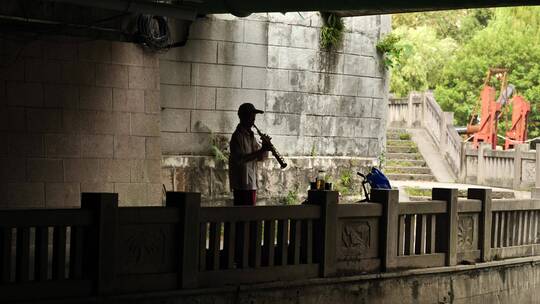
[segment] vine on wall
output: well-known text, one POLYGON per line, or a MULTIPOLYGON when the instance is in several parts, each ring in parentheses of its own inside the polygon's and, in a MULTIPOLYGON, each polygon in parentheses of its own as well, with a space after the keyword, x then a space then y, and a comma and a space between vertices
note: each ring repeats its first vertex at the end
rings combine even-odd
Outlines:
POLYGON ((321 29, 321 33, 320 42, 322 48, 329 50, 337 47, 341 42, 343 37, 344 25, 343 21, 341 17, 333 13, 321 12, 321 17, 324 23, 321 29))

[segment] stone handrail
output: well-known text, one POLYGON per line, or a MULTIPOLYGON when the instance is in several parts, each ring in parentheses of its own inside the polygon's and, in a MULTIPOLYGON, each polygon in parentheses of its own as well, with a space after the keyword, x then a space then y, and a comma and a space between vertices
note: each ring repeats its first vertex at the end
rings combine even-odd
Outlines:
POLYGON ((85 298, 178 290, 314 278, 346 276, 403 269, 454 266, 464 262, 483 262, 500 259, 535 256, 540 248, 540 240, 536 236, 536 226, 540 218, 540 200, 492 200, 490 189, 468 189, 467 199, 458 199, 458 189, 433 188, 431 200, 399 203, 398 190, 372 190, 372 201, 361 204, 338 204, 338 194, 334 191, 309 191, 307 204, 293 206, 231 207, 200 207, 200 193, 168 192, 166 207, 118 207, 118 195, 110 193, 83 193, 82 209, 38 210, 0 210, 0 302, 26 301, 73 297, 85 298), (54 231, 53 237, 48 236, 49 227, 54 231))
POLYGON ((468 143, 463 145, 460 180, 463 182, 496 187, 503 187, 521 190, 526 190, 531 189, 536 184, 538 188, 537 175, 539 170, 537 170, 537 152, 533 150, 529 150, 529 144, 518 144, 514 150, 492 150, 490 144, 481 144, 478 149, 474 149, 471 144, 468 143))
POLYGON ((436 146, 444 157, 452 171, 456 177, 460 176, 461 144, 461 140, 453 125, 453 112, 443 112, 431 92, 417 93, 419 92, 412 92, 407 99, 390 99, 389 106, 388 125, 392 127, 423 128, 430 136, 436 146))

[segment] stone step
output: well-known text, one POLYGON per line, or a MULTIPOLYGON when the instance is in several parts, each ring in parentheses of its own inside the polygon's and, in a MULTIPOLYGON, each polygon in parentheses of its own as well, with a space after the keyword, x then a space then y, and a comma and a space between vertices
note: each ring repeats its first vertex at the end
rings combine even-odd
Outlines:
POLYGON ((387 160, 423 160, 423 158, 421 154, 417 153, 395 153, 387 152, 386 155, 387 160))
POLYGON ((429 167, 402 167, 386 166, 384 170, 385 173, 392 174, 426 174, 431 175, 432 173, 429 167))
POLYGON ((387 139, 394 140, 410 140, 411 137, 410 134, 402 132, 402 133, 386 133, 387 139))
POLYGON ((436 181, 435 177, 433 175, 429 174, 385 174, 388 178, 390 181, 405 180, 426 181, 436 181))
POLYGON ((387 147, 394 146, 403 146, 412 147, 416 147, 416 145, 413 141, 409 140, 387 140, 387 147))
POLYGON ((386 167, 426 167, 427 165, 425 161, 423 160, 417 160, 393 159, 391 160, 387 160, 385 164, 386 167))
POLYGON ((418 148, 416 146, 412 147, 408 146, 388 146, 387 148, 387 152, 390 153, 416 153, 418 152, 418 148))

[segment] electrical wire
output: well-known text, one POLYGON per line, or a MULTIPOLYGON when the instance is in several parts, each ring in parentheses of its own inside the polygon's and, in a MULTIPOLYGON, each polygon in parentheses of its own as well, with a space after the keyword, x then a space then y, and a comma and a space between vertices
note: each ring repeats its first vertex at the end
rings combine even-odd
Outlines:
POLYGON ((162 16, 148 15, 142 15, 139 16, 137 20, 138 36, 144 46, 152 50, 157 52, 161 51, 165 51, 169 48, 170 44, 170 31, 167 18, 162 16))

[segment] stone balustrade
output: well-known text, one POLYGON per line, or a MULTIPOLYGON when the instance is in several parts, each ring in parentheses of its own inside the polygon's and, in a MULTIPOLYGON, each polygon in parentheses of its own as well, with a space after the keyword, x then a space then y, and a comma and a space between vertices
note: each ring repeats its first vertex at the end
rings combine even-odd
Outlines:
POLYGON ((403 269, 442 267, 504 259, 536 256, 539 249, 538 226, 540 219, 540 200, 492 200, 490 189, 469 189, 467 199, 458 199, 456 189, 434 188, 431 200, 399 203, 397 190, 372 190, 372 201, 364 203, 338 204, 338 193, 331 191, 309 191, 307 201, 304 205, 248 207, 200 207, 200 193, 168 192, 166 207, 118 207, 118 195, 109 193, 83 193, 81 209, 0 210, 0 302, 27 301, 49 299, 84 298, 174 291, 303 279, 342 277, 367 273, 393 272, 403 269))

